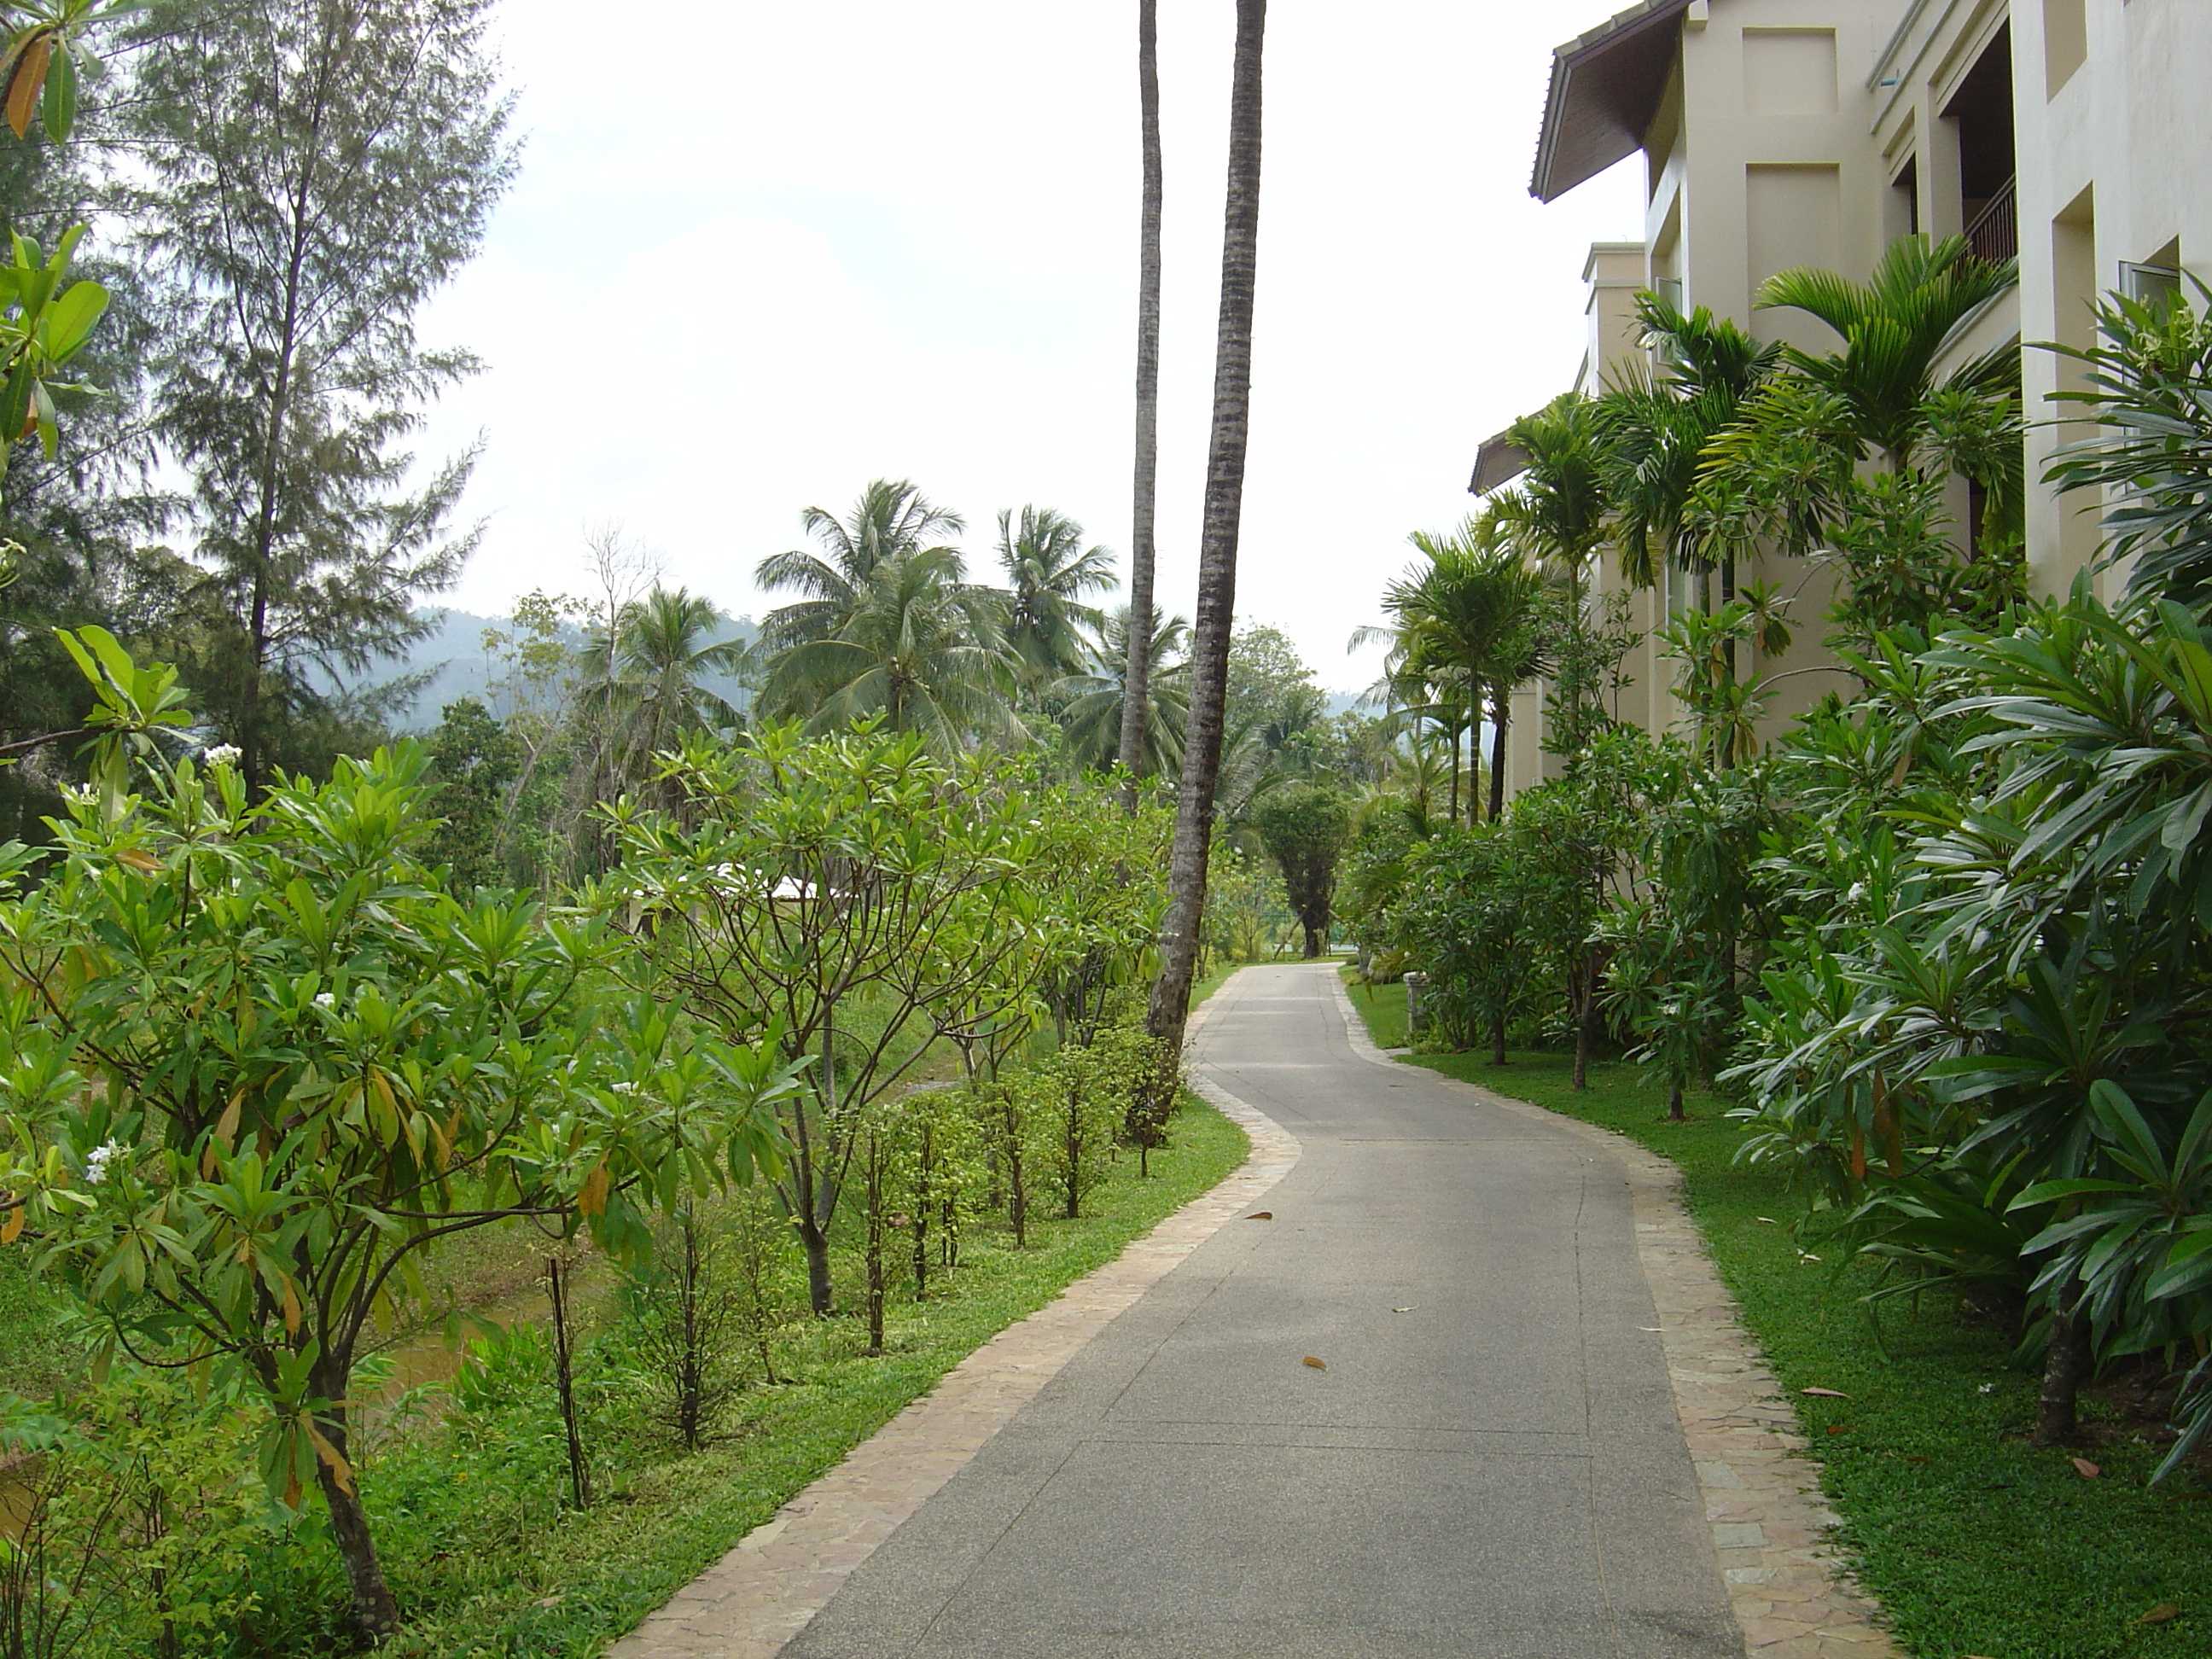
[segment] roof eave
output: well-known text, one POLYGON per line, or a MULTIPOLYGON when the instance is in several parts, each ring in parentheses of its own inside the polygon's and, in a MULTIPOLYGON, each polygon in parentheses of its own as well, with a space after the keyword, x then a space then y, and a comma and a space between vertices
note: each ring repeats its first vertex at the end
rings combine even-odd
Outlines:
POLYGON ((1538 200, 1548 203, 1633 152, 1639 146, 1656 106, 1656 92, 1645 108, 1626 110, 1617 106, 1593 112, 1588 125, 1595 130, 1613 129, 1593 143, 1587 131, 1580 138, 1581 153, 1568 155, 1563 166, 1573 176, 1562 178, 1562 134, 1589 72, 1620 61, 1618 55, 1665 47, 1666 62, 1647 61, 1641 78, 1651 88, 1663 88, 1665 73, 1672 65, 1674 41, 1692 0, 1639 0, 1638 3, 1555 50, 1529 190, 1538 200))

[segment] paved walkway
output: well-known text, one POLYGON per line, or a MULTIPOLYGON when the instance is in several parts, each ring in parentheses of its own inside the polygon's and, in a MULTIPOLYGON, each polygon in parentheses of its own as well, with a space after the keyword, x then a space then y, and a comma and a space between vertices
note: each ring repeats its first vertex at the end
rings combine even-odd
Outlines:
POLYGON ((830 1476, 617 1649, 617 1654, 782 1654, 785 1659, 1820 1659, 1891 1651, 1856 1602, 1828 1582, 1782 1409, 1738 1337, 1660 1164, 1597 1132, 1409 1067, 1379 1069, 1348 1024, 1333 969, 1249 969, 1216 995, 1194 1055, 1202 1087, 1263 1115, 1260 1164, 1181 1234, 1103 1271, 1109 1280, 1008 1333, 889 1429, 830 1476), (763 1584, 813 1563, 819 1589, 767 1629, 763 1584), (878 1517, 799 1549, 791 1533, 849 1499, 878 1517), (1042 1357, 1019 1346, 1039 1321, 1058 1344, 1042 1357), (1000 1403, 977 1416, 977 1389, 1000 1403))

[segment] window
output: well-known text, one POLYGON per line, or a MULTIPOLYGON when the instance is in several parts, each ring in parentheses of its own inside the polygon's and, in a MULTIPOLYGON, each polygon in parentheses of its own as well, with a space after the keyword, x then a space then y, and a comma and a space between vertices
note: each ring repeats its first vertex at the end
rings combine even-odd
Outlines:
POLYGON ((2180 283, 2178 256, 2142 263, 2123 262, 2120 266, 2120 290, 2131 299, 2157 309, 2169 305, 2180 293, 2180 283))

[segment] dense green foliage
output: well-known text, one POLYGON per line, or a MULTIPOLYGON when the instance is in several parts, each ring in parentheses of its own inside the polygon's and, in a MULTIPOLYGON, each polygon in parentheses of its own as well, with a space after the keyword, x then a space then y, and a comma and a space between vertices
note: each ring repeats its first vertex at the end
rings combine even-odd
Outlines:
MULTIPOLYGON (((1647 303, 1644 319, 1664 362, 1723 344, 1738 392, 1730 422, 1708 435, 1678 510, 1607 482, 1606 453, 1631 421, 1656 419, 1647 394, 1585 419, 1564 403, 1522 424, 1532 473, 1491 518, 1573 595, 1575 563, 1607 538, 1666 534, 1674 556, 1723 569, 1747 536, 1816 550, 1838 569, 1832 640, 1854 683, 1772 738, 1755 670, 1786 633, 1779 600, 1759 586, 1676 613, 1664 631, 1682 721, 1663 739, 1617 728, 1587 688, 1610 672, 1604 620, 1572 599, 1581 625, 1554 629, 1547 739, 1555 772, 1479 830, 1440 829, 1405 811, 1370 819, 1347 872, 1361 935, 1382 968, 1425 970, 1433 1042, 1487 1042, 1500 1064, 1514 1030, 1573 1037, 1578 1083, 1601 1035, 1636 1045, 1677 1110, 1700 1079, 1737 1091, 1745 1158, 1787 1171, 1820 1235, 1879 1272, 1857 1290, 1876 1302, 1948 1287, 1990 1310, 2044 1380, 2033 1433, 2044 1444, 2074 1440, 2079 1391, 2095 1376, 2137 1380, 2166 1403, 2172 1470, 2212 1428, 2212 1052, 2203 1038, 2212 908, 2203 847, 2212 665, 2195 556, 2209 436, 2197 413, 2212 325, 2190 302, 2107 305, 2086 408, 2106 435, 2061 457, 2063 485, 2117 484, 2112 599, 2085 579, 2063 598, 2027 601, 2017 570, 2017 401, 2013 371, 1994 358, 1936 374, 1950 331, 2010 278, 1948 245, 1905 240, 1863 289, 1805 271, 1775 279, 1765 298, 1831 320, 1844 343, 1827 357, 1764 353, 1647 303), (1956 546, 1929 505, 1958 477, 1984 500, 1975 532, 1956 546)), ((1679 400, 1706 396, 1683 371, 1679 400)))

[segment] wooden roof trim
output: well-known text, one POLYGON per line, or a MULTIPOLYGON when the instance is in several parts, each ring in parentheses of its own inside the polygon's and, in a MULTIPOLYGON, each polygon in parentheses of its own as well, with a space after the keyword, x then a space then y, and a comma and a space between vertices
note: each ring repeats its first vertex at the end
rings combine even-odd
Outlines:
POLYGON ((1639 0, 1638 3, 1555 50, 1530 191, 1538 200, 1548 203, 1639 149, 1662 98, 1674 61, 1681 20, 1692 0, 1639 0))

